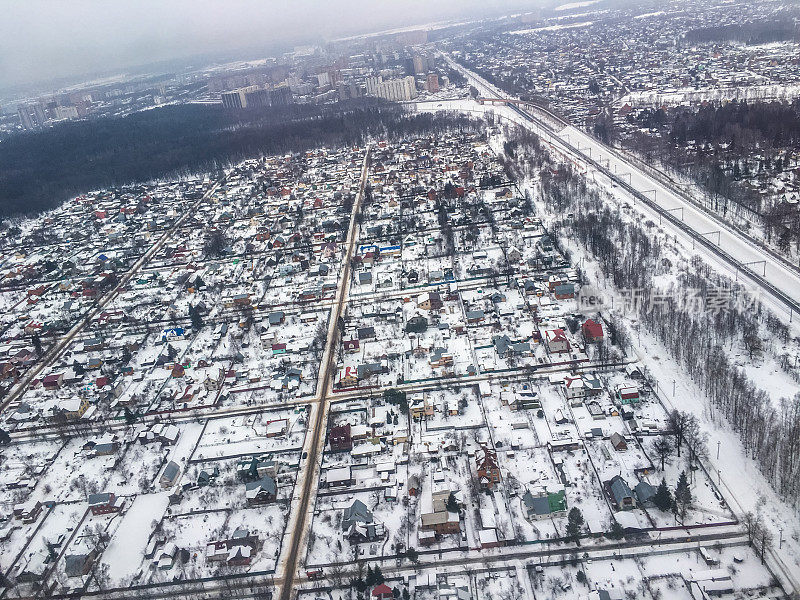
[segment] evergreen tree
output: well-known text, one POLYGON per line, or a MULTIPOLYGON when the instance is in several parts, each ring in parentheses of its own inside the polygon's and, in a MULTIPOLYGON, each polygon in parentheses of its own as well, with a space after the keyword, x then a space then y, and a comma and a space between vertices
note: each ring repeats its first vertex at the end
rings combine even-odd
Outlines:
POLYGON ((584 523, 584 518, 581 512, 577 507, 573 507, 569 512, 568 517, 568 521, 566 529, 567 538, 572 541, 579 543, 579 540, 582 527, 584 523))
POLYGON ((189 310, 189 315, 191 322, 193 332, 197 332, 202 328, 204 324, 202 316, 196 306, 190 305, 189 310))
POLYGON ((367 587, 374 587, 377 583, 376 577, 374 572, 371 566, 368 566, 367 573, 365 581, 367 587))
POLYGON ((419 556, 418 552, 415 548, 411 547, 406 550, 405 554, 408 559, 413 563, 417 563, 418 559, 419 561, 419 556))
POLYGON ((32 340, 33 345, 37 356, 41 357, 43 352, 41 338, 37 335, 33 335, 32 340))
POLYGON ((11 438, 8 432, 3 429, 0 429, 0 444, 5 445, 9 444, 11 442, 11 438))
POLYGON ((135 423, 137 419, 137 415, 132 412, 128 406, 124 406, 124 415, 125 421, 128 425, 135 423))
POLYGON ((612 519, 611 529, 608 535, 609 538, 616 540, 622 539, 624 536, 624 529, 620 523, 616 519, 612 519))
POLYGON ((679 515, 682 523, 684 520, 692 501, 692 497, 685 471, 682 471, 677 482, 674 495, 679 515))
POLYGON ((670 491, 664 478, 663 477, 661 482, 654 497, 654 502, 657 508, 662 511, 665 512, 669 511, 672 505, 673 499, 670 491))
POLYGON ((385 579, 382 573, 380 566, 376 565, 373 571, 373 575, 375 580, 375 585, 380 585, 384 583, 385 579))
POLYGON ((460 508, 459 504, 454 493, 451 492, 448 497, 447 501, 446 506, 447 511, 452 512, 459 512, 460 508))

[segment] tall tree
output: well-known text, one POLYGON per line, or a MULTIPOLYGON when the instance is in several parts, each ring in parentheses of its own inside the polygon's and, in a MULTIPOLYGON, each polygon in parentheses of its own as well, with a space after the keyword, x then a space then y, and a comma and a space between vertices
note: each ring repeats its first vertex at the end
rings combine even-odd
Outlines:
POLYGON ((669 511, 672 505, 672 495, 667 485, 666 481, 663 477, 657 489, 654 499, 654 503, 658 509, 664 512, 669 511))
POLYGON ((658 458, 660 462, 662 472, 664 471, 666 462, 671 456, 674 449, 672 444, 668 438, 664 436, 660 436, 652 443, 652 450, 658 458))
POLYGON ((579 543, 580 536, 582 527, 584 523, 584 518, 579 508, 573 507, 568 514, 568 520, 566 530, 567 538, 574 542, 579 543))
POLYGON ((683 524, 688 510, 691 505, 692 500, 692 496, 688 481, 687 476, 685 471, 681 471, 676 486, 674 496, 681 522, 683 524))
POLYGON ((32 342, 37 356, 41 357, 43 352, 41 339, 38 334, 32 335, 32 342))

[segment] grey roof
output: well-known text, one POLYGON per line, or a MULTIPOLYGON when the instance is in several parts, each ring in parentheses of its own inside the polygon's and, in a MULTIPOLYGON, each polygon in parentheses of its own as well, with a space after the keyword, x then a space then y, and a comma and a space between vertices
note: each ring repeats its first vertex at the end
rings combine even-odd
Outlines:
POLYGON ((349 529, 355 522, 370 523, 373 521, 373 515, 362 501, 358 500, 354 500, 352 504, 344 510, 342 518, 342 529, 349 529))
POLYGON ((525 505, 528 512, 533 512, 537 515, 546 515, 550 514, 550 508, 548 498, 545 496, 536 497, 528 490, 523 497, 523 502, 525 505))
POLYGON ((165 468, 162 474, 162 479, 166 481, 173 481, 177 476, 179 472, 179 467, 174 461, 170 461, 165 468))
POLYGON ((248 491, 255 490, 259 489, 264 491, 271 495, 276 495, 277 489, 274 479, 267 475, 265 475, 262 479, 248 483, 246 485, 246 490, 248 491))
POLYGON ((609 488, 614 499, 620 506, 625 498, 633 498, 633 494, 625 480, 621 477, 617 475, 612 478, 609 483, 609 488))
POLYGON ((85 554, 75 554, 65 556, 65 572, 68 577, 80 577, 84 575, 84 569, 88 556, 85 554))
POLYGON ((361 340, 369 338, 374 338, 376 336, 374 327, 370 326, 368 327, 358 328, 357 333, 358 339, 361 340))
POLYGON ((285 313, 282 311, 277 311, 269 314, 268 319, 270 325, 277 325, 281 323, 285 316, 285 313))
POLYGON ((444 348, 439 347, 441 348, 437 348, 432 352, 430 360, 433 362, 437 362, 438 361, 446 354, 447 354, 447 350, 444 348))
POLYGON ((526 342, 515 343, 511 344, 510 349, 513 353, 527 353, 531 351, 530 343, 526 342))
POLYGON ((367 363, 362 365, 358 365, 357 370, 357 375, 360 380, 372 374, 382 372, 382 368, 380 363, 367 363))
POLYGON ((507 335, 497 335, 492 337, 492 342, 499 356, 503 356, 508 350, 512 343, 510 339, 507 335))
POLYGON ((637 499, 640 504, 650 502, 656 494, 656 489, 650 484, 646 481, 642 480, 636 485, 634 489, 635 493, 637 499))
POLYGON ((101 505, 106 504, 110 501, 111 497, 111 493, 98 493, 96 494, 90 494, 87 498, 89 505, 101 505))

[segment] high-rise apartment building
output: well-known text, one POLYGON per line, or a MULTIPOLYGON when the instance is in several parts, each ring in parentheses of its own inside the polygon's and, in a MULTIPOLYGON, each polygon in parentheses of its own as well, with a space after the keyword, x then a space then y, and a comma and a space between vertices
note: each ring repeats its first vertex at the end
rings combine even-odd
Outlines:
POLYGON ((428 73, 426 80, 426 85, 427 91, 431 93, 437 93, 440 89, 438 75, 434 73, 428 73))
POLYGON ((395 101, 409 101, 417 96, 415 80, 413 76, 408 76, 398 79, 383 81, 381 77, 368 77, 366 83, 366 91, 367 95, 374 96, 388 100, 395 101))

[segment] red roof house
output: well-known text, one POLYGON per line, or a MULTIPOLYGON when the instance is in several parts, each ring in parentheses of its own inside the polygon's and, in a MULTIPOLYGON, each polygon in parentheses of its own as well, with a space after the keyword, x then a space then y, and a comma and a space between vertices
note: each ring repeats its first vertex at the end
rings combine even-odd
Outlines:
POLYGON ((374 588, 371 594, 374 599, 379 600, 393 600, 393 594, 391 589, 388 585, 384 584, 380 584, 374 588))
POLYGON ((582 330, 584 337, 587 342, 594 342, 602 340, 604 336, 603 329, 601 324, 589 318, 582 326, 582 330))

